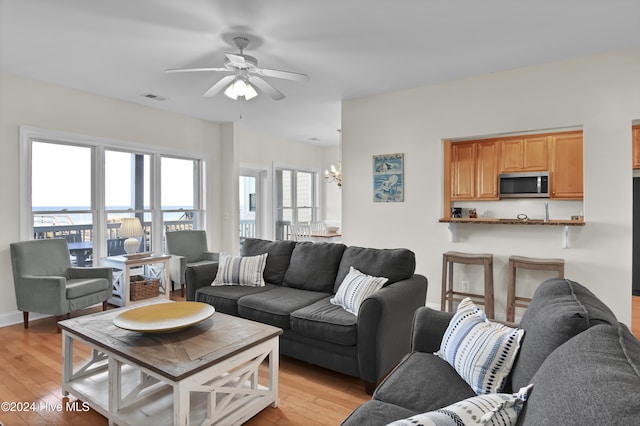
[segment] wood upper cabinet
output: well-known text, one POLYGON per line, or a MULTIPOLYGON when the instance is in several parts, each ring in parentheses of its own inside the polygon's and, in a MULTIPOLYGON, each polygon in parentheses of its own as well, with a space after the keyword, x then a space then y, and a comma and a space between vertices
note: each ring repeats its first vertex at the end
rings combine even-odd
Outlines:
POLYGON ((523 137, 503 139, 500 141, 501 145, 501 152, 500 173, 526 172, 533 171, 544 171, 548 170, 548 159, 549 155, 548 144, 548 136, 533 136, 531 137, 523 137))
POLYGON ((640 125, 632 126, 632 159, 633 163, 632 164, 634 169, 640 169, 640 125))
POLYGON ((456 200, 485 199, 498 199, 497 177, 498 173, 499 145, 496 140, 451 143, 450 163, 451 199, 456 200))
POLYGON ((554 135, 550 136, 550 140, 552 157, 552 163, 550 173, 550 197, 553 199, 583 199, 584 195, 583 182, 583 137, 582 132, 570 132, 562 134, 554 135))
POLYGON ((474 185, 475 181, 474 177, 475 167, 475 143, 451 143, 451 199, 473 199, 475 195, 474 185))
POLYGON ((476 199, 489 199, 498 200, 498 172, 500 155, 499 150, 500 145, 497 140, 476 142, 476 199))

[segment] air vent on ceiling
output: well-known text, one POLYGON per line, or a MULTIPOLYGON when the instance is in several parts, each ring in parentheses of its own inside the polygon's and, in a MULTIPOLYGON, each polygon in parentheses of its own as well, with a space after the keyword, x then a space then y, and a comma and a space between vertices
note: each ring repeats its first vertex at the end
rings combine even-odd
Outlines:
POLYGON ((146 98, 158 101, 162 101, 166 100, 166 98, 156 95, 149 93, 144 93, 146 94, 142 94, 141 96, 146 98))

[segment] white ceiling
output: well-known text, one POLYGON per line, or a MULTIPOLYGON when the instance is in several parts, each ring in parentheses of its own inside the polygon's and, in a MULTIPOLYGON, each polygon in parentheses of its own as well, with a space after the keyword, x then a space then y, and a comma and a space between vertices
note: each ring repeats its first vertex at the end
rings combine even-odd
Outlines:
POLYGON ((15 74, 217 122, 240 121, 246 128, 294 140, 328 145, 337 144, 342 100, 356 98, 569 58, 640 46, 640 0, 198 0, 0 0, 0 70, 15 74), (225 52, 237 52, 231 40, 236 35, 245 35, 252 41, 244 53, 257 57, 261 67, 308 73, 310 82, 267 79, 288 97, 278 102, 262 95, 250 101, 232 101, 221 93, 211 99, 200 96, 222 75, 214 73, 166 74, 164 69, 187 67, 221 67, 225 52), (160 102, 139 96, 148 92, 167 99, 160 102))

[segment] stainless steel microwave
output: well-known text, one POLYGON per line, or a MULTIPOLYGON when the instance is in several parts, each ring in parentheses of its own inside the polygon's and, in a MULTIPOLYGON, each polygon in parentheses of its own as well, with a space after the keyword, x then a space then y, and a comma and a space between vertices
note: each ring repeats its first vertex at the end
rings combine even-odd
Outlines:
POLYGON ((499 174, 499 194, 500 198, 549 198, 549 172, 535 172, 533 173, 523 173, 499 174))

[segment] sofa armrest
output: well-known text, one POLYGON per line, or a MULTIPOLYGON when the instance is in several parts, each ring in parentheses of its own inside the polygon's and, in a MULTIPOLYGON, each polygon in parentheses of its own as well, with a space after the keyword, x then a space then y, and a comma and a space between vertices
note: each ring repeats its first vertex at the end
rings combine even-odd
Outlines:
POLYGON ((380 290, 364 300, 360 308, 357 322, 358 348, 358 359, 360 371, 360 377, 367 382, 375 383, 392 369, 410 349, 411 335, 411 326, 415 310, 425 304, 428 283, 426 277, 415 273, 411 278, 399 281, 384 287, 380 290))
POLYGON ((218 263, 207 263, 205 264, 193 265, 187 267, 185 273, 186 295, 186 301, 195 301, 195 294, 197 289, 211 284, 217 275, 218 263))
POLYGON ((411 351, 431 353, 438 351, 441 345, 442 338, 454 313, 450 312, 444 312, 432 309, 428 307, 420 307, 415 313, 411 335, 411 351))

